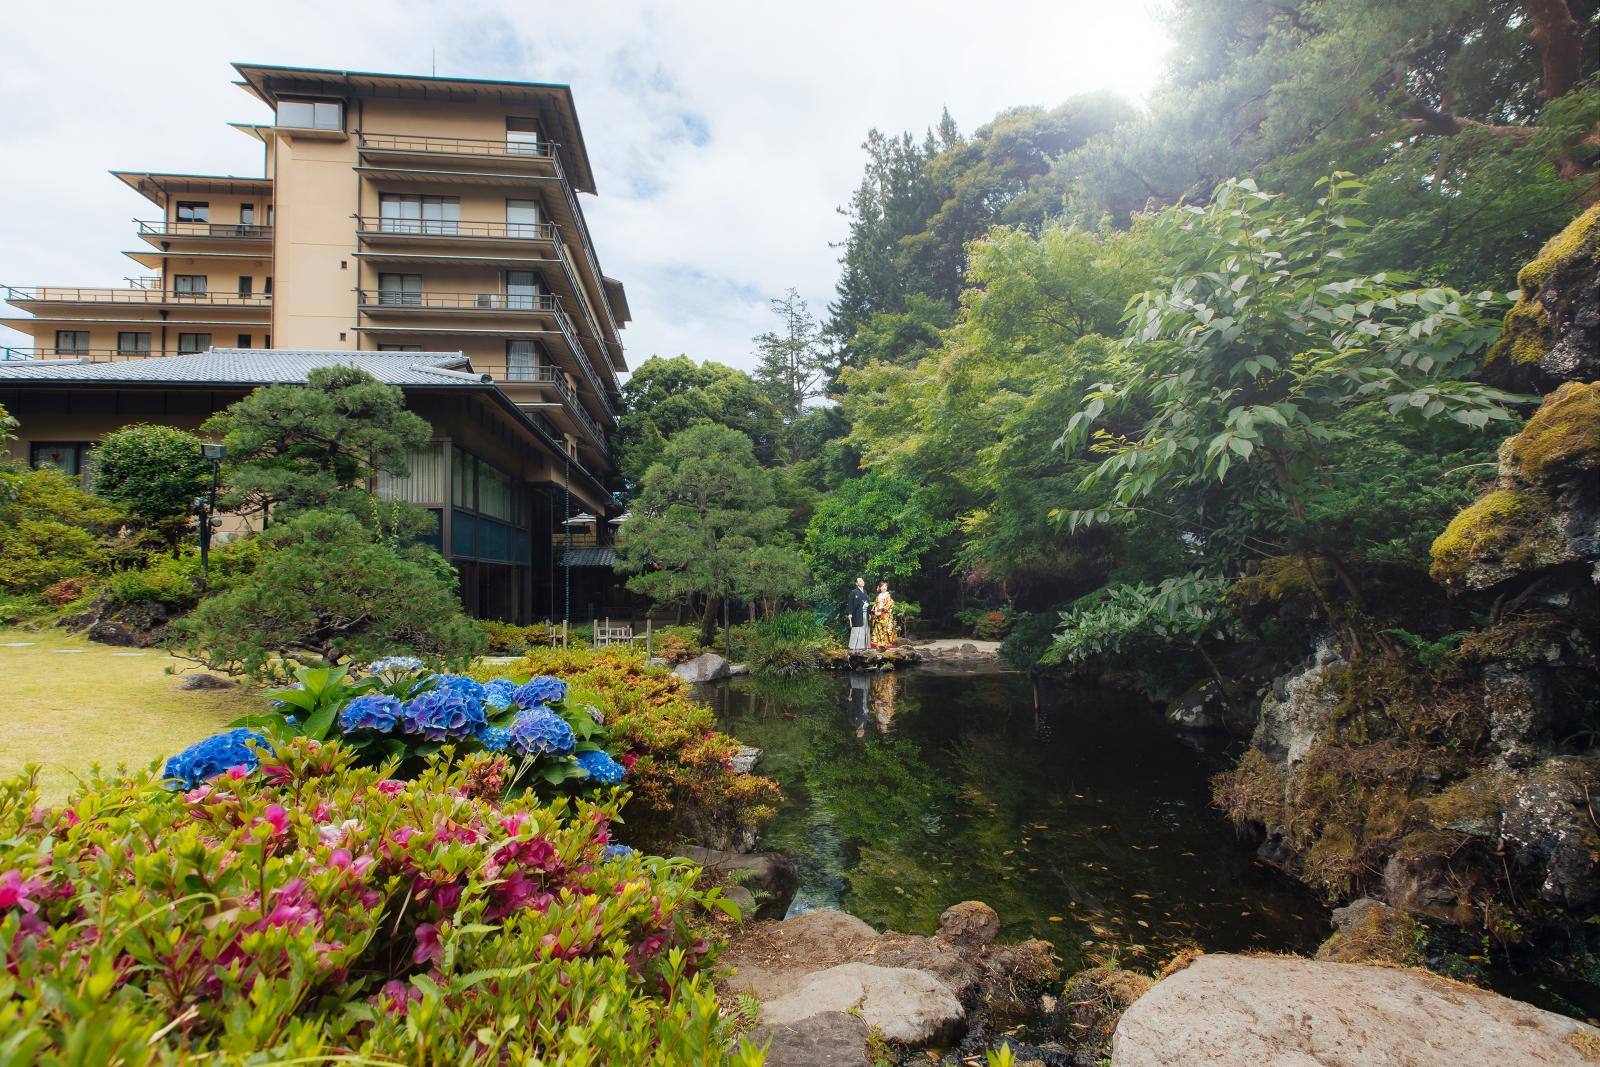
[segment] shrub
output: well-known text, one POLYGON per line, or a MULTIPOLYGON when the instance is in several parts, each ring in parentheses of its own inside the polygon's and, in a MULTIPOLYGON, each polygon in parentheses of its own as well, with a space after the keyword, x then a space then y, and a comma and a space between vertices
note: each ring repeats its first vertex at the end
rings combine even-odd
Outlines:
POLYGON ((261 678, 284 677, 287 660, 319 665, 403 653, 431 657, 441 665, 462 665, 481 652, 484 642, 480 628, 462 615, 455 592, 425 557, 438 555, 422 548, 400 550, 374 539, 355 519, 342 513, 308 512, 261 534, 261 555, 255 570, 230 588, 204 601, 191 615, 175 624, 177 650, 214 669, 261 678))
POLYGON ((61 607, 83 598, 91 588, 92 579, 82 576, 65 578, 51 585, 43 591, 42 596, 45 602, 54 607, 61 607))
POLYGON ((702 654, 707 649, 699 642, 699 626, 671 626, 652 631, 651 653, 674 663, 682 662, 702 654))
POLYGON ((748 640, 748 660, 753 669, 770 673, 787 674, 819 667, 837 643, 809 610, 795 610, 779 613, 755 624, 748 640))
POLYGON ((499 655, 521 655, 536 647, 552 647, 559 639, 559 630, 546 623, 539 623, 523 626, 492 620, 483 620, 478 623, 484 633, 489 652, 499 655))
POLYGON ((139 526, 153 531, 171 546, 176 544, 184 529, 193 522, 193 500, 209 489, 212 465, 201 455, 201 440, 192 433, 165 425, 133 424, 107 434, 93 452, 95 493, 125 508, 139 526))
POLYGON ((627 768, 631 800, 626 811, 630 838, 649 847, 667 847, 683 838, 720 848, 771 818, 780 797, 776 784, 763 776, 734 773, 730 763, 740 746, 737 740, 716 730, 713 710, 687 696, 685 684, 669 671, 647 666, 641 651, 535 650, 525 659, 525 671, 563 678, 577 691, 593 694, 604 710, 609 748, 627 768))
POLYGON ((83 492, 76 480, 54 469, 0 468, 0 590, 22 596, 34 596, 63 579, 92 575, 106 563, 111 539, 122 517, 116 508, 83 492))
MULTIPOLYGON (((230 771, 187 793, 163 791, 150 776, 91 780, 61 808, 46 808, 27 778, 0 783, 0 953, 4 953, 6 1051, 9 1062, 109 1063, 350 1061, 467 1064, 721 1063, 729 1042, 706 971, 718 948, 711 915, 725 905, 716 891, 697 891, 689 864, 639 856, 609 842, 621 794, 597 803, 502 798, 487 786, 504 767, 503 757, 437 758, 414 783, 401 783, 353 765, 348 749, 301 739, 262 756, 262 772, 230 771)), ((759 1054, 745 1048, 732 1062, 759 1064, 759 1054)))

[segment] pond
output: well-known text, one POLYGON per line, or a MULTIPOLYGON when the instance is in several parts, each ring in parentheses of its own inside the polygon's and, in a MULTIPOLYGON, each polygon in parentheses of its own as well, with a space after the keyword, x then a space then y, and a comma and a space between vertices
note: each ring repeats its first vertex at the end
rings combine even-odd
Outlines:
POLYGON ((1227 751, 1188 745, 1150 705, 1089 690, 1036 687, 1021 674, 920 667, 897 673, 814 673, 792 678, 741 677, 705 690, 726 731, 766 751, 759 771, 781 782, 787 799, 758 846, 794 857, 801 885, 790 912, 836 906, 882 928, 931 934, 943 909, 965 899, 983 899, 999 912, 1007 939, 1037 936, 1052 941, 1068 971, 1110 958, 1149 968, 1190 944, 1212 950, 1312 951, 1330 931, 1328 912, 1304 890, 1254 862, 1253 848, 1209 802, 1209 777, 1226 765, 1227 751))

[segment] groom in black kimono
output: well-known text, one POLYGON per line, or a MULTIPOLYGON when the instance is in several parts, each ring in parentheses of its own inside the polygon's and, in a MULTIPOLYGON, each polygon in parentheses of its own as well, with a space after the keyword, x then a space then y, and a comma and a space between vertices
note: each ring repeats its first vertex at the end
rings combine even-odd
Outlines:
POLYGON ((858 576, 849 596, 849 608, 850 630, 848 648, 853 651, 866 651, 870 638, 870 624, 869 613, 871 599, 865 588, 864 578, 858 576))

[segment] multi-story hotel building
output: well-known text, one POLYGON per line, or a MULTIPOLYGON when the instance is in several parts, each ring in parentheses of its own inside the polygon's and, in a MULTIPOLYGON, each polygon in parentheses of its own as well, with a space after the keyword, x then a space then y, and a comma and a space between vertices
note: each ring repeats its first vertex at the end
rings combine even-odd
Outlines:
POLYGON ((565 544, 574 510, 593 524, 577 531, 580 541, 601 541, 614 508, 607 489, 613 471, 608 441, 625 364, 618 328, 630 317, 622 285, 602 273, 577 194, 596 191, 570 89, 557 85, 236 64, 240 87, 273 110, 273 122, 235 124, 262 145, 263 173, 258 178, 114 170, 113 175, 150 201, 149 217, 135 222, 139 249, 127 253, 143 274, 120 289, 12 284, 4 299, 25 315, 0 320, 33 338, 32 347, 7 351, 11 360, 70 361, 73 370, 0 363, 0 398, 22 421, 22 440, 13 447, 34 461, 72 463, 105 430, 133 420, 199 424, 190 361, 167 358, 140 370, 84 366, 188 355, 222 350, 271 349, 338 362, 340 352, 400 353, 458 354, 453 372, 487 377, 507 403, 470 433, 460 422, 434 416, 437 446, 415 464, 414 478, 438 482, 395 489, 440 511, 442 548, 462 569, 467 603, 485 613, 524 619, 544 615, 538 555, 550 556, 552 533, 565 544), (467 458, 511 483, 510 497, 494 507, 533 547, 500 546, 495 560, 480 553, 481 533, 455 514, 486 516, 478 502, 462 507, 461 464, 467 458), (108 411, 87 402, 88 392, 130 385, 137 382, 144 400, 108 411), (185 409, 153 417, 148 392, 163 380, 185 409), (498 584, 508 580, 521 589, 510 608, 498 584))

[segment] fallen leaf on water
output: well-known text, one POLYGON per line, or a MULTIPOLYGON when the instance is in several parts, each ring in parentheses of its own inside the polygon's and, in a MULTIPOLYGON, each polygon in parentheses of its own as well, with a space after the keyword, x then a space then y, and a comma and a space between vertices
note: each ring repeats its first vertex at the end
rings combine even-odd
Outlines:
POLYGON ((1063 921, 1062 917, 1057 915, 1053 915, 1048 917, 1048 921, 1053 922, 1059 922, 1063 921))
POLYGON ((1149 923, 1141 918, 1137 923, 1140 927, 1149 928, 1149 923))

